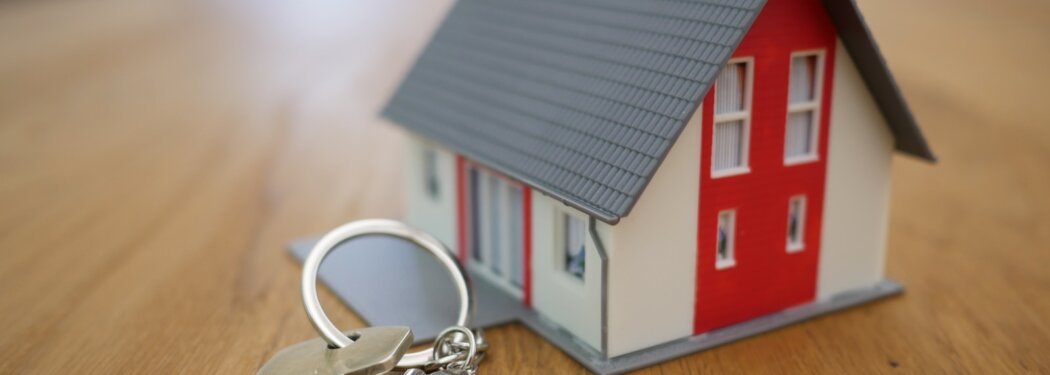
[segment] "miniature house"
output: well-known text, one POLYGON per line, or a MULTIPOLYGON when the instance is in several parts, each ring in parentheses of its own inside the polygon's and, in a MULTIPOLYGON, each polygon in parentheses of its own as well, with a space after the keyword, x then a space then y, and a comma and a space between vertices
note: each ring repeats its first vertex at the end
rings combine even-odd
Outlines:
POLYGON ((853 0, 459 0, 391 99, 383 114, 412 133, 407 158, 408 221, 450 245, 469 269, 608 359, 682 338, 708 333, 792 308, 821 303, 871 288, 884 280, 892 152, 897 151, 932 161, 933 156, 888 70, 853 0))

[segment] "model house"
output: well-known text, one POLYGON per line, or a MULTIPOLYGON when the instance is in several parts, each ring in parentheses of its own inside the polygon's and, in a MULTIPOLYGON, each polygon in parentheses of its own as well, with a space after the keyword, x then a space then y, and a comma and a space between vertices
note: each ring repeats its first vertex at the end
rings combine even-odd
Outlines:
POLYGON ((409 221, 455 248, 468 268, 605 358, 611 358, 687 337, 715 332, 771 314, 863 293, 884 281, 892 153, 897 151, 930 161, 934 158, 863 21, 856 4, 850 0, 458 0, 391 100, 383 114, 412 133, 406 167, 409 221))

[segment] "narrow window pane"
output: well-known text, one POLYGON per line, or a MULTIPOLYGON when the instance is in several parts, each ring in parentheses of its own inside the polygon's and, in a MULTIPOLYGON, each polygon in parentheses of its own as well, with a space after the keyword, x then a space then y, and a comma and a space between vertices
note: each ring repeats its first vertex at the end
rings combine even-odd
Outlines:
POLYGON ((815 100, 816 87, 817 59, 817 55, 810 55, 808 56, 797 56, 792 59, 789 89, 789 99, 791 104, 811 102, 815 100))
POLYGON ((785 157, 789 158, 810 155, 814 154, 815 148, 813 142, 814 113, 811 109, 803 112, 791 113, 788 116, 786 132, 785 149, 785 157))
POLYGON ((565 269, 566 272, 578 278, 583 279, 585 271, 585 227, 583 221, 569 214, 564 214, 563 218, 565 269))
POLYGON ((716 124, 714 131, 714 162, 713 166, 715 171, 719 171, 743 166, 743 156, 742 152, 743 148, 744 132, 744 121, 731 121, 716 124))
POLYGON ((801 250, 803 247, 804 234, 805 216, 805 198, 801 196, 792 198, 789 202, 788 215, 788 231, 787 246, 788 250, 801 250))
POLYGON ((720 224, 718 228, 717 239, 717 251, 718 259, 723 261, 729 259, 728 247, 728 226, 724 219, 720 219, 720 224))
POLYGON ((489 175, 488 178, 488 189, 489 196, 487 202, 489 209, 488 225, 489 231, 489 252, 492 258, 491 268, 495 274, 501 274, 499 266, 502 254, 501 237, 503 219, 502 214, 502 203, 500 199, 501 187, 502 181, 497 177, 489 175))
POLYGON ((476 261, 482 261, 481 226, 481 204, 480 200, 481 196, 480 190, 481 186, 480 181, 480 174, 478 170, 474 168, 469 168, 468 177, 469 181, 468 188, 469 192, 470 214, 470 244, 469 244, 471 255, 476 261))
POLYGON ((745 111, 746 95, 746 63, 731 63, 724 68, 719 75, 716 85, 716 114, 733 113, 745 111))
POLYGON ((799 231, 800 227, 799 206, 797 200, 792 200, 789 209, 789 213, 788 236, 790 244, 795 244, 799 242, 799 231))
POLYGON ((735 242, 735 211, 724 211, 719 214, 716 236, 716 268, 724 268, 733 266, 735 263, 735 256, 734 252, 735 242))
POLYGON ((439 186, 437 166, 437 158, 436 151, 431 148, 426 148, 423 153, 424 177, 425 189, 429 197, 435 200, 439 198, 439 186))
POLYGON ((523 202, 521 189, 515 186, 510 186, 509 192, 510 200, 510 245, 511 249, 510 256, 510 274, 512 284, 520 287, 524 285, 524 254, 523 249, 524 243, 523 230, 524 232, 523 213, 523 202))

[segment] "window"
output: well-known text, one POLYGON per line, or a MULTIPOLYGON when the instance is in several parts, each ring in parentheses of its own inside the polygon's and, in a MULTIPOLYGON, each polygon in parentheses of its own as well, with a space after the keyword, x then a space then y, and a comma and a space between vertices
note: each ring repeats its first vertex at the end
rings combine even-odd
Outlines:
POLYGON ((748 153, 751 99, 752 71, 750 60, 743 60, 729 63, 720 73, 716 83, 715 100, 715 119, 712 156, 712 177, 720 177, 748 172, 748 153))
POLYGON ((716 269, 724 269, 732 267, 736 265, 735 256, 735 234, 736 212, 732 210, 719 212, 716 239, 716 269))
POLYGON ((510 209, 509 218, 509 244, 510 282, 516 287, 521 288, 524 284, 524 230, 525 226, 524 219, 524 207, 523 192, 521 188, 510 183, 508 188, 510 209))
POLYGON ((525 235, 525 191, 522 185, 490 169, 471 163, 464 165, 467 203, 467 247, 469 255, 468 267, 511 294, 520 298, 523 296, 525 258, 524 257, 525 235))
POLYGON ((585 253, 586 225, 582 219, 567 213, 563 213, 561 226, 564 258, 563 269, 569 274, 581 280, 584 278, 585 268, 585 253))
POLYGON ((432 148, 426 147, 423 152, 424 183, 427 194, 431 199, 436 200, 439 198, 440 190, 439 182, 438 178, 437 157, 436 151, 432 148))
POLYGON ((499 177, 490 174, 487 179, 488 181, 487 191, 488 195, 488 214, 486 226, 488 227, 488 248, 491 258, 488 262, 491 266, 491 270, 497 275, 501 274, 501 269, 502 243, 502 234, 504 229, 501 224, 504 220, 503 209, 503 205, 501 200, 502 182, 499 177))
POLYGON ((805 196, 796 196, 789 199, 788 212, 787 252, 797 252, 804 249, 804 230, 805 222, 806 200, 805 196))
POLYGON ((792 57, 790 71, 788 112, 785 133, 785 164, 791 164, 817 160, 817 143, 818 137, 821 90, 820 85, 823 67, 822 54, 818 53, 797 54, 792 57))
POLYGON ((468 170, 468 184, 469 198, 471 203, 469 210, 470 227, 471 229, 469 247, 472 258, 478 262, 483 262, 482 241, 482 225, 485 221, 481 217, 482 196, 481 191, 482 186, 481 181, 481 173, 477 168, 471 167, 468 170))

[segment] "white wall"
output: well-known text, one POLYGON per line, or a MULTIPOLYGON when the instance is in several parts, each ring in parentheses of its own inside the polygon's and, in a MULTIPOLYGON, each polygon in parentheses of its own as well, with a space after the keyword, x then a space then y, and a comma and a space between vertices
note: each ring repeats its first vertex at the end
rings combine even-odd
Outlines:
MULTIPOLYGON (((567 212, 575 215, 586 223, 589 221, 586 215, 559 202, 533 189, 532 202, 532 304, 534 309, 547 319, 571 333, 583 342, 596 350, 601 350, 601 310, 602 298, 600 258, 593 239, 588 232, 586 247, 584 279, 581 281, 563 270, 563 252, 555 232, 561 214, 567 212)), ((603 245, 610 247, 609 241, 605 241, 608 225, 600 225, 598 234, 602 236, 603 245)))
POLYGON ((456 225, 456 191, 455 170, 456 162, 454 153, 415 135, 410 135, 406 144, 405 173, 405 192, 408 204, 406 220, 409 224, 429 233, 440 240, 452 249, 457 246, 456 225), (439 196, 435 199, 429 195, 426 189, 424 170, 424 149, 429 147, 436 150, 438 178, 439 182, 438 186, 439 196))
POLYGON ((695 297, 698 215, 701 131, 700 116, 701 111, 697 111, 670 152, 630 215, 612 228, 613 246, 607 246, 610 253, 609 298, 609 355, 614 356, 649 347, 657 344, 692 335, 695 297))
MULTIPOLYGON (((556 245, 555 230, 559 215, 565 212, 573 214, 585 222, 589 221, 586 215, 544 195, 536 190, 532 191, 532 307, 551 322, 570 332, 586 344, 599 351, 601 347, 601 318, 602 298, 600 258, 594 240, 588 232, 586 246, 586 265, 583 282, 562 271, 562 249, 556 245)), ((406 172, 407 220, 410 224, 430 233, 450 246, 456 246, 456 188, 455 173, 456 161, 454 153, 413 134, 407 142, 406 172), (437 149, 437 166, 439 173, 439 198, 435 200, 428 195, 425 182, 423 153, 426 146, 437 149)), ((598 230, 603 239, 603 245, 609 246, 609 225, 599 224, 598 230)))
POLYGON ((890 191, 891 159, 894 145, 893 136, 849 55, 840 41, 835 66, 834 90, 832 104, 829 157, 817 294, 819 299, 828 299, 841 292, 873 285, 884 278, 884 267, 890 191))

